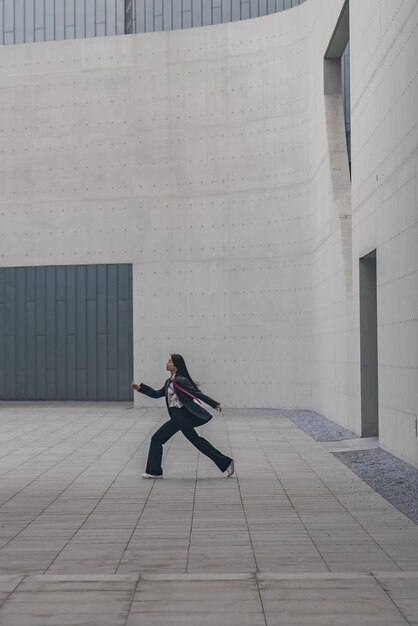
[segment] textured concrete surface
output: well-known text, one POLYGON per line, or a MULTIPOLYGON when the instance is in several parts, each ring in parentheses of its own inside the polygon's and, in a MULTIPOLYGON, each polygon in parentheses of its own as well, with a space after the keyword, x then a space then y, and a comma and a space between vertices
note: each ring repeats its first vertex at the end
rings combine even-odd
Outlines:
POLYGON ((133 409, 127 404, 49 403, 0 405, 0 468, 2 485, 0 507, 0 626, 127 626, 159 624, 244 625, 393 626, 418 623, 418 527, 288 419, 273 411, 218 414, 199 433, 233 456, 237 467, 236 477, 228 479, 179 434, 166 446, 163 481, 141 480, 150 435, 165 418, 164 411, 133 409))

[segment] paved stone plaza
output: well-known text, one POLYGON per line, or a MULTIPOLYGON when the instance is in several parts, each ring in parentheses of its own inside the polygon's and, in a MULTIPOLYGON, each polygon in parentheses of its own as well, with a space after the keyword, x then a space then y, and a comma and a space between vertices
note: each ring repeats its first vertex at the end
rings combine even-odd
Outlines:
POLYGON ((51 403, 4 403, 0 405, 0 470, 2 474, 0 526, 0 626, 163 626, 171 624, 201 626, 341 626, 393 626, 418 624, 418 527, 337 460, 322 443, 316 442, 289 420, 275 411, 235 411, 218 415, 199 432, 236 460, 237 476, 228 480, 178 433, 166 447, 163 481, 142 480, 150 435, 165 418, 163 409, 137 410, 127 404, 51 403))

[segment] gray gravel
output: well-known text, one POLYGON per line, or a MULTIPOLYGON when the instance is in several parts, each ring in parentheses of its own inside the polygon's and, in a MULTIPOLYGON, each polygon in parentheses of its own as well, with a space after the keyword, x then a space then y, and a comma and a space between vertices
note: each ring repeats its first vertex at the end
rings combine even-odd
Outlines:
POLYGON ((359 436, 326 418, 312 411, 302 410, 280 410, 280 412, 287 417, 316 441, 339 441, 358 437, 359 436))
MULTIPOLYGON (((336 457, 394 506, 418 524, 418 469, 410 465, 404 461, 381 449, 375 449, 332 453, 336 457)), ((303 411, 281 410, 280 412, 288 418, 317 441, 341 441, 347 439, 357 438, 358 436, 317 413, 310 411, 303 411)))

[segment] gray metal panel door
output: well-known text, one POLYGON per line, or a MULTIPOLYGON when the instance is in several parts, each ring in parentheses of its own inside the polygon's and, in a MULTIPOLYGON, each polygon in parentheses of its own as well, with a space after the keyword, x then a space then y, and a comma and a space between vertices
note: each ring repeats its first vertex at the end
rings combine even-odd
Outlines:
POLYGON ((0 268, 0 400, 132 400, 130 387, 133 369, 132 270, 131 264, 93 265, 10 268, 0 268))

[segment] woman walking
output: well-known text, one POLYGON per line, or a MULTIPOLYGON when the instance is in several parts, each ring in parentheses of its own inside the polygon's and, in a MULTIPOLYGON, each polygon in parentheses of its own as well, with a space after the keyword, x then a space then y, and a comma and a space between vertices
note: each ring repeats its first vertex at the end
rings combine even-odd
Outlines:
POLYGON ((162 478, 163 474, 161 463, 163 451, 163 446, 176 432, 181 431, 186 438, 201 452, 210 458, 227 477, 232 476, 235 470, 233 460, 216 449, 208 441, 197 434, 195 428, 209 421, 213 416, 201 406, 201 400, 219 412, 223 410, 219 402, 203 394, 190 376, 185 362, 182 356, 178 354, 171 354, 165 368, 171 374, 161 389, 155 390, 143 383, 131 383, 133 389, 152 398, 165 397, 170 419, 161 426, 151 438, 147 466, 142 478, 162 478))

